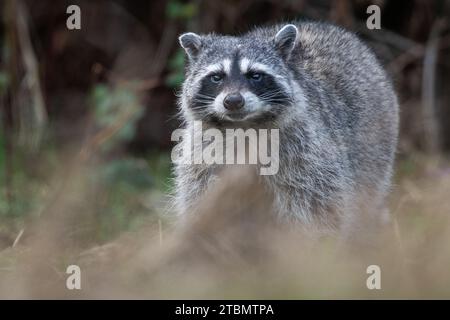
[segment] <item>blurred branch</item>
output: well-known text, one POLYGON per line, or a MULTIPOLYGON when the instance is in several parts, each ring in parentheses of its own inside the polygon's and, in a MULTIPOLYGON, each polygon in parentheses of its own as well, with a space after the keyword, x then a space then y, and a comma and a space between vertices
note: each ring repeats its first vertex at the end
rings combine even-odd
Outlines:
POLYGON ((9 116, 9 112, 5 96, 0 96, 0 109, 3 113, 2 117, 3 123, 2 125, 4 141, 4 153, 5 157, 4 170, 5 184, 4 182, 5 191, 6 204, 7 206, 6 211, 7 215, 11 209, 13 198, 12 182, 13 164, 12 166, 13 160, 12 158, 13 154, 13 147, 8 116, 9 116))
POLYGON ((385 43, 392 47, 401 51, 407 51, 414 47, 423 47, 423 46, 412 40, 402 36, 401 35, 386 29, 374 30, 369 30, 364 23, 357 23, 357 31, 362 34, 376 41, 381 43, 385 43))
POLYGON ((79 155, 80 160, 83 161, 87 160, 90 155, 94 152, 104 143, 112 137, 121 129, 125 126, 132 117, 135 112, 134 110, 124 114, 120 117, 117 120, 114 124, 105 128, 96 134, 91 139, 86 142, 81 151, 79 155))
POLYGON ((152 64, 151 67, 151 74, 155 77, 159 77, 165 67, 171 50, 177 35, 177 30, 176 26, 173 22, 169 22, 165 27, 152 64))
MULTIPOLYGON (((14 197, 13 188, 13 159, 14 147, 12 142, 13 110, 11 104, 13 97, 11 93, 11 89, 14 84, 14 75, 15 77, 14 68, 15 56, 11 55, 5 63, 6 74, 9 80, 3 89, 0 101, 3 113, 2 116, 3 124, 2 128, 4 132, 4 141, 5 163, 4 169, 5 175, 5 187, 6 209, 6 214, 10 213, 14 197)), ((5 26, 4 42, 6 46, 14 46, 15 37, 13 35, 13 29, 11 19, 7 17, 10 11, 11 1, 2 3, 4 11, 2 16, 5 26)), ((4 52, 2 52, 2 58, 4 58, 4 52)))
MULTIPOLYGON (((426 52, 426 47, 420 44, 416 44, 416 45, 412 47, 408 50, 402 53, 389 63, 387 67, 388 70, 393 73, 399 73, 409 64, 414 62, 419 59, 423 58, 426 52)), ((440 38, 438 48, 438 50, 443 50, 450 46, 450 36, 445 36, 447 37, 440 38)))
POLYGON ((119 80, 118 83, 120 85, 128 88, 136 92, 138 92, 150 90, 156 87, 161 84, 160 83, 161 81, 157 78, 152 78, 148 79, 144 79, 137 81, 127 81, 119 80))
POLYGON ((124 87, 136 92, 146 91, 154 88, 161 84, 160 78, 154 78, 134 80, 125 79, 120 76, 112 71, 108 70, 98 62, 94 64, 93 69, 96 74, 102 73, 106 74, 110 82, 116 86, 124 87))
POLYGON ((436 92, 436 72, 439 44, 439 35, 445 25, 443 20, 438 20, 434 23, 430 33, 428 42, 427 42, 423 64, 422 85, 422 109, 425 149, 431 153, 436 153, 440 151, 439 125, 436 119, 436 101, 435 96, 436 92))
POLYGON ((424 56, 425 50, 425 49, 422 44, 417 44, 412 47, 399 55, 387 65, 387 68, 390 72, 395 74, 400 72, 409 64, 424 56))
POLYGON ((9 17, 6 22, 8 33, 9 46, 14 57, 9 59, 8 63, 12 81, 15 82, 12 87, 12 103, 16 106, 17 118, 19 126, 19 140, 24 144, 30 143, 30 147, 37 147, 42 137, 43 131, 47 122, 47 114, 45 108, 44 101, 40 84, 39 67, 32 45, 28 28, 28 14, 25 6, 21 0, 9 0, 6 4, 6 11, 9 17), (21 60, 15 58, 20 56, 21 60))
POLYGON ((352 11, 352 4, 350 1, 346 0, 339 0, 337 1, 332 1, 332 2, 329 15, 330 20, 335 23, 342 25, 346 27, 351 27, 354 23, 354 19, 352 11))
POLYGON ((16 237, 12 245, 13 248, 16 247, 22 237, 23 234, 25 229, 22 228, 16 237))

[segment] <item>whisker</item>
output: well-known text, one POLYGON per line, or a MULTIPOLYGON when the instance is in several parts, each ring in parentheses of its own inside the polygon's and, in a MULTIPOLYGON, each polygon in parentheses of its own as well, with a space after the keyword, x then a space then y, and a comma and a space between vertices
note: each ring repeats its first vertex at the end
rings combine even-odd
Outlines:
POLYGON ((213 96, 200 93, 197 93, 196 96, 198 97, 202 97, 212 99, 214 99, 217 98, 213 96))

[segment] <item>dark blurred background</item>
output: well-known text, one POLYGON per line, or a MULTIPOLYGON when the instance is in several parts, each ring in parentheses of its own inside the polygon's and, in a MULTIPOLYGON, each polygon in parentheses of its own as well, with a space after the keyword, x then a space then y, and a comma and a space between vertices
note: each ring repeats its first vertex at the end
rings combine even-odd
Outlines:
POLYGON ((79 160, 99 164, 91 175, 94 181, 87 197, 80 200, 80 209, 98 211, 100 216, 108 212, 108 221, 96 220, 105 230, 101 239, 107 239, 137 221, 136 216, 146 215, 153 205, 148 204, 148 190, 157 190, 163 194, 170 190, 170 134, 179 124, 176 115, 176 95, 183 80, 184 56, 177 39, 180 33, 187 31, 238 34, 262 24, 299 19, 311 19, 332 22, 354 31, 373 48, 395 82, 401 105, 401 136, 398 160, 408 159, 413 154, 442 155, 450 150, 450 1, 400 0, 349 0, 327 1, 290 0, 182 1, 178 0, 156 1, 97 0, 93 1, 1 0, 0 5, 0 100, 1 114, 0 153, 1 179, 0 218, 9 222, 0 228, 7 236, 13 238, 31 216, 44 213, 54 177, 68 174, 68 166, 79 160), (381 30, 370 30, 366 27, 367 7, 376 3, 381 9, 381 30), (81 7, 81 30, 68 30, 66 9, 71 3, 81 7), (83 208, 90 197, 95 206, 83 208))
POLYGON ((176 111, 174 94, 182 81, 183 54, 178 45, 177 36, 185 31, 239 34, 261 24, 298 19, 312 19, 332 22, 355 31, 373 47, 395 81, 402 108, 402 130, 401 151, 424 150, 448 150, 450 146, 450 132, 447 125, 450 114, 450 18, 450 1, 441 0, 431 1, 381 0, 375 1, 353 0, 323 1, 256 1, 252 0, 228 1, 119 1, 21 1, 22 7, 19 1, 2 1, 1 45, 3 54, 1 62, 2 80, 10 72, 9 97, 1 99, 8 127, 15 127, 21 123, 19 105, 13 96, 23 90, 21 82, 35 72, 40 86, 43 104, 37 114, 41 113, 46 126, 50 126, 57 142, 65 145, 77 140, 83 134, 89 111, 89 95, 98 84, 115 84, 126 81, 142 82, 140 94, 144 111, 137 121, 137 130, 126 146, 128 152, 145 152, 152 148, 167 149, 170 145, 170 134, 177 121, 170 118, 176 111), (71 4, 80 5, 82 15, 82 29, 70 31, 66 29, 66 8, 71 4), (372 3, 381 7, 381 30, 367 30, 365 22, 368 16, 366 9, 372 3), (22 51, 28 51, 37 64, 33 72, 26 67, 22 51), (435 129, 425 128, 430 123, 423 116, 427 109, 434 108, 435 129), (22 36, 18 29, 17 11, 21 11, 28 34, 22 36), (436 55, 436 61, 430 65, 423 63, 429 54, 436 55), (424 82, 434 82, 434 87, 428 88, 424 82), (30 47, 22 44, 31 40, 30 47), (429 140, 439 139, 428 146, 429 140), (422 105, 431 102, 433 106, 422 105), (431 74, 432 78, 423 76, 431 74))

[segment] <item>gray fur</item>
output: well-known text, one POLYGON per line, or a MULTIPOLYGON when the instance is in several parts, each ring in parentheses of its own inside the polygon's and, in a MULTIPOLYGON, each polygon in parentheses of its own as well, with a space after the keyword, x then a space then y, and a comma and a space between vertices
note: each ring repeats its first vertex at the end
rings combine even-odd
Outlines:
MULTIPOLYGON (((274 197, 274 211, 282 217, 301 222, 305 226, 328 226, 327 231, 353 227, 368 212, 369 222, 380 218, 385 211, 385 199, 390 188, 398 131, 398 107, 396 95, 390 81, 371 50, 353 34, 338 27, 322 23, 302 22, 296 24, 298 34, 288 27, 287 33, 274 38, 284 25, 256 29, 238 37, 209 34, 201 36, 201 48, 193 54, 189 51, 189 62, 180 102, 180 106, 187 129, 201 116, 192 113, 189 106, 196 90, 195 80, 205 67, 234 55, 237 50, 245 57, 271 67, 289 87, 293 102, 271 122, 240 124, 252 127, 275 127, 280 129, 280 168, 277 175, 260 177, 274 197)), ((176 183, 176 204, 180 213, 188 212, 214 179, 218 179, 218 166, 194 165, 177 165, 175 169, 176 183)), ((199 47, 199 42, 188 41, 195 49, 199 47)))

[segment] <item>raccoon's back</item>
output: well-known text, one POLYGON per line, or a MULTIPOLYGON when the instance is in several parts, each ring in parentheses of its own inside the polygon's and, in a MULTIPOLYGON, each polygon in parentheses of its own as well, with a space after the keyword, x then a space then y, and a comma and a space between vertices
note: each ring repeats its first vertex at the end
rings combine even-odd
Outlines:
POLYGON ((350 164, 358 184, 385 190, 389 185, 397 141, 398 129, 398 103, 391 81, 371 49, 367 46, 352 33, 338 27, 322 23, 305 23, 298 25, 299 31, 299 46, 293 54, 293 62, 300 72, 306 74, 302 86, 306 88, 309 100, 314 104, 325 120, 325 125, 344 142, 350 164))
MULTIPOLYGON (((351 174, 360 185, 384 189, 389 185, 397 140, 398 128, 398 108, 397 99, 391 81, 370 48, 366 45, 354 34, 339 27, 325 23, 311 22, 294 23, 298 28, 298 43, 292 52, 289 64, 302 88, 308 102, 308 112, 320 114, 315 120, 322 119, 320 125, 324 130, 329 132, 334 144, 342 144, 346 152, 345 156, 350 164, 351 174)), ((271 38, 280 26, 268 27, 270 28, 256 30, 255 37, 271 38)))

